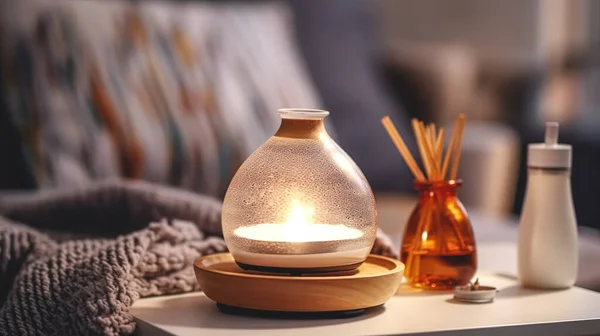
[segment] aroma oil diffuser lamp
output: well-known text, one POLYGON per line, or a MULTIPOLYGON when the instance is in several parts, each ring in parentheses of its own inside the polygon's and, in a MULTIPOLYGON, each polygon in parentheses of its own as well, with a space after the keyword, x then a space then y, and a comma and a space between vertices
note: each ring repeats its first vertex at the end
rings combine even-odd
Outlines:
POLYGON ((375 240, 377 225, 377 216, 374 197, 369 185, 361 171, 345 152, 331 139, 324 127, 324 118, 330 113, 321 110, 281 109, 282 124, 276 134, 254 152, 237 171, 229 187, 224 200, 222 222, 224 238, 231 253, 202 257, 195 261, 196 276, 207 296, 220 304, 219 308, 229 307, 259 310, 297 312, 323 312, 358 311, 383 304, 396 292, 402 277, 404 266, 398 260, 368 255, 375 240))

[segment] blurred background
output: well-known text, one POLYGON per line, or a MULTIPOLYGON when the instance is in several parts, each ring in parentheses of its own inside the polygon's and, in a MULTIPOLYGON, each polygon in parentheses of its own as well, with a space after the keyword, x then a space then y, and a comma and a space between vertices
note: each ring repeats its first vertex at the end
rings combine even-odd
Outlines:
MULTIPOLYGON (((543 140, 544 121, 561 122, 560 141, 574 146, 572 184, 579 225, 600 228, 600 209, 595 191, 600 189, 600 114, 597 110, 600 85, 598 48, 600 41, 600 2, 589 0, 389 0, 193 1, 7 0, 0 3, 0 189, 25 190, 82 186, 93 180, 120 177, 146 180, 222 197, 233 174, 246 157, 277 130, 277 107, 323 108, 331 111, 328 128, 364 172, 376 193, 412 194, 411 175, 379 122, 382 117, 390 114, 406 140, 413 138, 408 125, 412 117, 450 127, 460 112, 468 116, 460 174, 465 183, 459 196, 468 207, 500 215, 516 215, 520 211, 526 180, 526 145, 543 140)), ((414 142, 408 144, 416 154, 414 142)))

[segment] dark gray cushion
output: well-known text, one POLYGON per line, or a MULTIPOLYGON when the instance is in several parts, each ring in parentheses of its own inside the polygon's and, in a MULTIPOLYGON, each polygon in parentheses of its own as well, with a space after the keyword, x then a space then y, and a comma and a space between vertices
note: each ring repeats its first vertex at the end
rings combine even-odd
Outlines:
POLYGON ((321 96, 326 108, 332 112, 331 118, 336 129, 338 142, 359 165, 374 189, 379 190, 408 190, 411 186, 412 176, 381 124, 380 119, 389 113, 398 126, 401 134, 413 152, 415 147, 409 127, 409 119, 402 109, 394 105, 385 89, 383 78, 378 70, 378 58, 377 47, 371 16, 372 2, 352 0, 303 1, 299 0, 291 0, 291 4, 295 17, 295 24, 298 42, 314 82, 321 96))

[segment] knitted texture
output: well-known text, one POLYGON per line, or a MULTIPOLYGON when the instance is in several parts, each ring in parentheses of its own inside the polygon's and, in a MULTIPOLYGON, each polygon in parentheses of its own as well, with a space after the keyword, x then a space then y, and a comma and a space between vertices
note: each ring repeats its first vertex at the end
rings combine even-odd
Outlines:
POLYGON ((193 259, 199 256, 227 250, 223 240, 206 234, 218 232, 220 227, 220 203, 210 198, 139 182, 110 182, 98 184, 86 189, 0 197, 0 239, 0 335, 81 335, 98 334, 115 335, 132 333, 135 327, 133 316, 127 310, 138 297, 185 292, 199 289, 192 269, 193 259), (19 224, 16 219, 28 225, 19 224))
MULTIPOLYGON (((185 292, 199 289, 192 268, 195 257, 227 250, 221 235, 220 215, 221 203, 212 198, 174 189, 141 182, 110 181, 98 183, 85 188, 60 191, 45 191, 33 194, 20 194, 0 195, 0 335, 116 335, 133 333, 135 326, 134 318, 128 311, 134 301, 141 297, 185 292)), ((390 240, 379 231, 372 253, 395 256, 390 240)))

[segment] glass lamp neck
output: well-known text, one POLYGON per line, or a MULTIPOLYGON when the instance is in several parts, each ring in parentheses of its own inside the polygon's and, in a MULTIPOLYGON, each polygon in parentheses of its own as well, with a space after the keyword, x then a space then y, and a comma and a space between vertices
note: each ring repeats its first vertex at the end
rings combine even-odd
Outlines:
POLYGON ((315 139, 323 136, 323 134, 327 135, 324 125, 324 118, 328 116, 329 112, 323 110, 301 109, 280 109, 278 112, 282 119, 280 127, 274 136, 290 138, 294 138, 315 139))
POLYGON ((309 139, 318 138, 322 134, 326 134, 324 123, 322 119, 318 120, 312 119, 282 119, 281 124, 278 130, 275 134, 275 136, 291 138, 302 138, 309 139))

